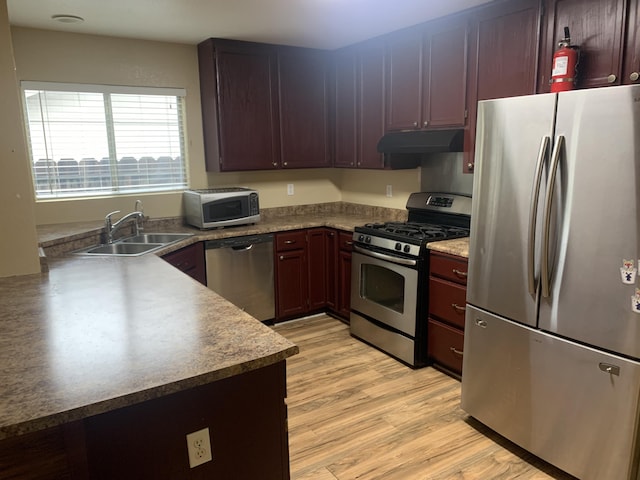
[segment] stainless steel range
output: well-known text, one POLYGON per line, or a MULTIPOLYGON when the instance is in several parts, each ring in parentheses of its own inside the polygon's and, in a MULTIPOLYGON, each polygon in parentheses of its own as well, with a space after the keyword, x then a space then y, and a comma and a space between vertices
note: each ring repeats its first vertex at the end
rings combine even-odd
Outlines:
POLYGON ((430 242, 469 236, 471 197, 457 194, 420 192, 411 194, 407 202, 408 222, 371 223, 356 228, 353 235, 354 249, 352 260, 352 275, 350 329, 352 335, 371 344, 411 366, 417 367, 425 365, 427 360, 428 268, 429 255, 425 245, 430 242))

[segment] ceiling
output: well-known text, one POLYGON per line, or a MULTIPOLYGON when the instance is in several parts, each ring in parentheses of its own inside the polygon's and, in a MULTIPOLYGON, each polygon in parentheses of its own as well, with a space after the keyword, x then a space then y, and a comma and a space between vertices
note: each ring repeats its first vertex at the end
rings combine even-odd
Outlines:
POLYGON ((10 25, 62 31, 192 44, 196 44, 209 37, 215 37, 309 47, 334 49, 488 2, 490 0, 46 0, 7 0, 10 25), (83 17, 84 23, 62 23, 51 18, 59 13, 83 17))

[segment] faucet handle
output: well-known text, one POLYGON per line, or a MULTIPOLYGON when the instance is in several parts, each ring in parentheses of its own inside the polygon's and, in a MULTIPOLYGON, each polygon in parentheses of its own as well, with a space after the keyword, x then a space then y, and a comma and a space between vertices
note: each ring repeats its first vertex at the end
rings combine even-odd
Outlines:
POLYGON ((105 216, 105 222, 109 224, 111 224, 111 216, 116 214, 120 213, 120 210, 116 210, 109 213, 105 216))
POLYGON ((141 200, 139 199, 138 198, 135 202, 134 211, 137 211, 142 213, 143 215, 144 213, 144 208, 141 200))

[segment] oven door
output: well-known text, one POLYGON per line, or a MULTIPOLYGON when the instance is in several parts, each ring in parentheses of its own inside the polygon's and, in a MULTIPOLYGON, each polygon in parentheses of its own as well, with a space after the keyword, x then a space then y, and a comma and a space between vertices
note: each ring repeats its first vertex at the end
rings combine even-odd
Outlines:
POLYGON ((382 253, 368 251, 362 247, 354 246, 354 251, 352 257, 351 309, 374 320, 411 337, 416 336, 418 274, 418 260, 399 258, 382 253))

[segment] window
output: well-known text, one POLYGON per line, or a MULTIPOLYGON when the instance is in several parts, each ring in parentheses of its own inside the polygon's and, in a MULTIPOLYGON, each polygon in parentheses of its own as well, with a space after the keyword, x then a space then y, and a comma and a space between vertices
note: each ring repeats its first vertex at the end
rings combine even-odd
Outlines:
POLYGON ((22 82, 26 123, 36 199, 48 199, 184 189, 187 185, 184 151, 183 116, 184 91, 180 89, 121 87, 97 85, 59 84, 35 82, 22 82))

